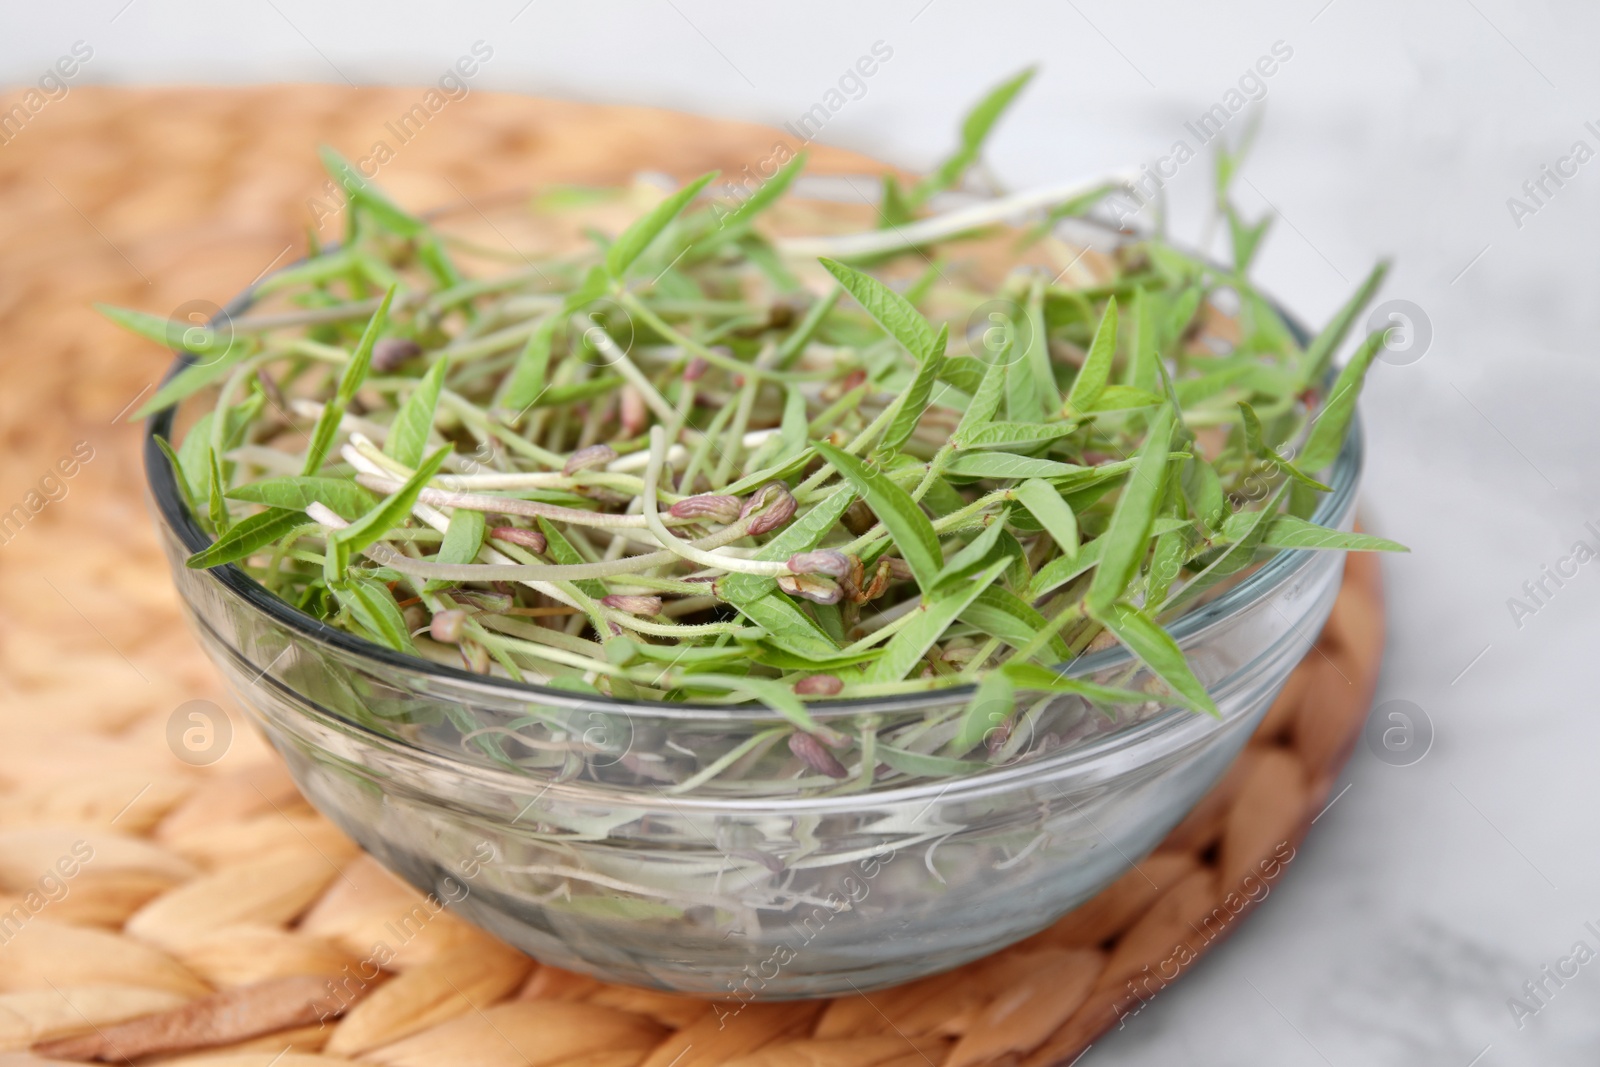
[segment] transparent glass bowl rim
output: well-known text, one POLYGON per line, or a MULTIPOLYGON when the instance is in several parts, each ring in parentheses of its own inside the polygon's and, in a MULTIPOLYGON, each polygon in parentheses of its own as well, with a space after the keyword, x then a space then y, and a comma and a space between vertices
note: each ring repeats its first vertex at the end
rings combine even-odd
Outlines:
MULTIPOLYGON (((438 679, 457 690, 451 695, 465 697, 475 690, 489 701, 532 700, 575 711, 606 710, 644 719, 773 723, 787 722, 779 712, 758 704, 705 704, 597 697, 551 687, 478 674, 400 653, 320 621, 270 592, 234 564, 204 570, 203 580, 214 582, 224 594, 310 641, 370 664, 375 673, 409 673, 438 679)), ((1283 550, 1225 592, 1173 621, 1166 627, 1180 646, 1194 643, 1205 631, 1228 621, 1300 574, 1320 553, 1314 550, 1283 550)), ((148 488, 159 520, 189 553, 201 551, 213 543, 184 505, 169 464, 155 439, 171 435, 177 403, 152 414, 145 425, 144 462, 148 488)), ((1331 468, 1330 487, 1311 517, 1314 522, 1336 528, 1352 510, 1364 459, 1364 435, 1357 415, 1331 468)), ((878 712, 902 712, 971 695, 976 686, 962 685, 886 697, 808 702, 808 711, 820 721, 878 712)), ((1134 727, 1116 731, 1074 751, 1070 761, 1134 744, 1176 720, 1196 715, 1182 706, 1176 706, 1134 727)), ((1117 646, 1074 659, 1063 671, 1070 677, 1083 677, 1127 665, 1135 659, 1127 649, 1117 646)), ((334 715, 340 722, 378 742, 461 769, 467 766, 334 715)), ((238 317, 255 301, 255 284, 235 297, 222 311, 222 317, 238 317)), ((1300 344, 1305 344, 1310 334, 1298 320, 1274 305, 1300 344)), ((178 353, 163 381, 169 380, 191 361, 184 353, 178 353)), ((908 786, 873 796, 915 792, 929 786, 908 786)), ((1045 760, 1032 766, 1061 766, 1056 760, 1045 760)), ((989 781, 993 772, 973 777, 989 781)), ((473 766, 475 775, 488 769, 473 766)), ((506 774, 508 782, 522 781, 506 774)))

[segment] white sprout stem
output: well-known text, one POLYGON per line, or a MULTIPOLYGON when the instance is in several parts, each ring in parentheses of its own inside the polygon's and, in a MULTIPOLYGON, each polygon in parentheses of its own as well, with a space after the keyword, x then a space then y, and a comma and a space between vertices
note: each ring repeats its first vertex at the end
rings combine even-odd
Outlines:
POLYGON ((262 445, 246 444, 227 452, 223 457, 227 460, 249 465, 283 476, 300 476, 304 461, 279 450, 262 445))
MULTIPOLYGON (((442 507, 460 507, 469 510, 544 518, 569 524, 618 531, 634 531, 629 539, 658 548, 662 547, 654 531, 648 529, 642 515, 594 512, 505 497, 479 495, 427 488, 418 493, 422 502, 442 507)), ((363 435, 355 433, 341 451, 341 456, 358 470, 357 482, 376 491, 390 493, 397 491, 412 472, 385 454, 363 435)), ((695 523, 696 519, 671 517, 674 525, 689 525, 695 523)))
MULTIPOLYGON (((473 511, 544 518, 569 524, 603 528, 643 528, 647 525, 641 516, 589 511, 506 497, 491 496, 424 487, 419 496, 420 500, 439 507, 458 507, 473 511)), ((366 487, 382 493, 392 493, 401 487, 402 481, 386 474, 361 474, 356 480, 366 487)), ((693 520, 680 520, 686 523, 693 520)))
MULTIPOLYGON (((359 434, 378 441, 386 441, 387 427, 362 417, 345 412, 341 417, 338 427, 352 437, 359 434)), ((297 398, 290 401, 290 407, 295 414, 310 418, 320 418, 325 407, 322 403, 304 398, 297 398)))
MULTIPOLYGON (((604 562, 565 565, 551 564, 520 564, 491 548, 483 549, 482 554, 494 562, 486 564, 446 564, 414 559, 380 543, 367 550, 367 555, 383 565, 412 576, 453 581, 516 581, 571 606, 582 607, 562 591, 546 583, 625 575, 679 562, 680 554, 665 550, 604 562)), ((746 536, 751 517, 740 520, 691 544, 672 539, 676 544, 701 550, 721 547, 746 536)), ((434 508, 420 503, 412 510, 427 524, 442 532, 448 527, 448 518, 434 508)), ((352 448, 349 456, 361 461, 357 470, 371 470, 374 464, 352 448)), ((727 570, 726 563, 731 558, 713 554, 717 570, 727 570)))
POLYGON ((524 341, 536 331, 540 323, 539 318, 532 318, 487 335, 449 345, 441 350, 441 355, 457 362, 500 352, 524 341))
MULTIPOLYGON (((370 441, 385 442, 390 428, 346 411, 341 417, 339 428, 347 433, 354 441, 358 435, 370 441)), ((313 419, 320 418, 324 405, 319 402, 304 398, 297 398, 290 401, 291 410, 299 415, 313 419)), ((459 470, 468 468, 469 458, 452 451, 444 461, 446 467, 459 470)), ((298 473, 298 462, 294 473, 298 473)), ((380 455, 382 450, 375 449, 380 455)))
POLYGON ((650 428, 650 462, 644 474, 643 517, 647 525, 666 546, 668 551, 706 567, 713 567, 728 571, 771 577, 790 573, 786 563, 736 559, 730 556, 702 550, 675 537, 662 521, 657 510, 657 486, 666 448, 664 430, 660 425, 650 428))
POLYGON ((645 402, 662 422, 671 423, 676 416, 676 410, 661 394, 650 380, 631 360, 626 352, 620 348, 603 328, 591 320, 590 326, 584 330, 584 337, 608 359, 608 366, 613 367, 631 384, 639 391, 645 402))
POLYGON ((510 449, 552 468, 558 468, 565 462, 565 457, 540 447, 519 435, 510 428, 491 419, 470 401, 445 388, 440 391, 440 402, 455 411, 463 422, 474 425, 480 437, 491 436, 502 442, 510 449))
MULTIPOLYGON (((260 333, 289 327, 337 322, 355 318, 370 318, 382 301, 381 296, 366 300, 326 307, 233 318, 228 324, 234 333, 260 333)), ((397 295, 391 310, 397 312, 422 302, 422 294, 397 295)))
POLYGON ((473 489, 496 490, 539 489, 568 488, 572 485, 572 478, 560 472, 497 472, 484 474, 437 475, 436 479, 441 486, 448 489, 465 491, 473 489))
POLYGON ((329 529, 338 530, 346 527, 350 524, 325 505, 318 501, 314 501, 305 508, 305 512, 312 520, 329 529))
POLYGON ((888 229, 838 236, 811 236, 777 241, 777 246, 783 254, 798 257, 860 257, 923 244, 1010 219, 1032 210, 1072 200, 1109 184, 1130 187, 1139 176, 1136 170, 1124 168, 1093 179, 1033 189, 888 229))
MULTIPOLYGON (((358 436, 340 454, 361 473, 382 473, 384 467, 370 459, 361 449, 375 450, 370 441, 358 436)), ((582 605, 565 591, 547 581, 524 577, 512 579, 566 606, 582 609, 582 605)), ((413 507, 413 514, 427 525, 442 534, 447 531, 449 520, 448 515, 420 501, 413 507)), ((480 549, 480 557, 489 559, 495 565, 518 566, 515 560, 486 545, 480 549)), ((411 557, 398 552, 386 545, 381 545, 385 552, 401 560, 411 561, 411 557)), ((378 453, 386 463, 398 468, 399 464, 378 453)), ((404 572, 403 568, 395 565, 394 559, 389 559, 386 564, 404 572)), ((368 556, 377 559, 369 549, 368 556)))
MULTIPOLYGON (((649 464, 648 452, 640 451, 624 455, 608 464, 605 469, 613 473, 629 473, 642 470, 649 464)), ((753 450, 779 434, 781 430, 774 428, 751 431, 743 434, 741 442, 745 450, 753 450)), ((675 468, 681 466, 690 456, 690 450, 682 444, 674 443, 667 448, 664 466, 675 468)))

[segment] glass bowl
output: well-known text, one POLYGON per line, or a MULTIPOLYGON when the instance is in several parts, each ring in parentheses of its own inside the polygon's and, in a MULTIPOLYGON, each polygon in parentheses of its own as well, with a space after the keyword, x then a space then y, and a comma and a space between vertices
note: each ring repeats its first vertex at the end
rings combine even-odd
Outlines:
MULTIPOLYGON (((780 715, 763 707, 626 702, 516 683, 394 653, 303 614, 230 565, 202 572, 183 563, 211 540, 188 514, 154 437, 172 432, 170 409, 150 419, 145 455, 151 504, 178 589, 202 644, 287 764, 306 797, 381 862, 464 917, 545 962, 613 981, 738 1002, 841 994, 904 982, 973 960, 1036 932, 1099 891, 1156 846, 1223 774, 1321 628, 1341 585, 1342 553, 1283 551, 1169 627, 1222 713, 1217 720, 1154 700, 1114 721, 1065 696, 1024 708, 998 765, 956 778, 913 766, 880 776, 860 750, 872 738, 968 705, 971 690, 952 689, 889 699, 812 704, 815 716, 854 741, 852 780, 810 782, 780 739, 788 732, 780 715), (738 760, 790 761, 786 795, 700 779, 703 768, 742 746, 738 760)), ((1358 424, 1346 442, 1313 521, 1348 530, 1363 456, 1358 424)), ((1069 673, 1108 684, 1140 686, 1151 679, 1124 650, 1112 647, 1075 660, 1069 673)))

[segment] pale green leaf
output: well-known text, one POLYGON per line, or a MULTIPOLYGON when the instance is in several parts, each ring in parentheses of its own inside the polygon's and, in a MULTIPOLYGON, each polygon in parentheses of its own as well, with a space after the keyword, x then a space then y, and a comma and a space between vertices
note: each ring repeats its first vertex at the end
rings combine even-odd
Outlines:
POLYGON ((1027 321, 1027 346, 1021 354, 1019 363, 1008 377, 1007 410, 1010 418, 1017 421, 1037 421, 1060 408, 1061 401, 1048 348, 1047 328, 1043 310, 1046 285, 1044 277, 1034 279, 1026 306, 1023 311, 1027 321))
POLYGON ((999 451, 972 451, 958 453, 949 460, 944 469, 948 475, 1001 479, 1046 478, 1064 477, 1094 470, 1091 468, 1037 457, 1021 456, 999 451))
POLYGON ((1304 474, 1292 463, 1285 459, 1270 445, 1264 440, 1263 429, 1258 415, 1248 403, 1240 401, 1238 407, 1241 413, 1241 423, 1246 453, 1255 456, 1307 488, 1322 492, 1331 492, 1330 487, 1304 474))
POLYGON ((1055 487, 1043 480, 1029 479, 1013 488, 1013 495, 1051 536, 1067 559, 1075 557, 1079 550, 1079 531, 1075 514, 1055 487))
POLYGON ((667 197, 620 234, 607 250, 605 258, 605 270, 612 279, 619 281, 637 259, 718 173, 714 171, 700 177, 667 197))
POLYGON ((1164 397, 1156 393, 1123 385, 1111 384, 1103 390, 1092 410, 1097 413, 1132 410, 1159 405, 1164 401, 1164 397))
POLYGON ((278 540, 296 527, 309 521, 302 513, 272 509, 243 519, 231 526, 228 531, 209 547, 190 556, 185 565, 193 569, 205 569, 243 559, 278 540))
POLYGON ((331 584, 343 575, 352 554, 359 552, 380 540, 392 529, 408 519, 419 495, 452 451, 452 446, 445 445, 431 455, 401 487, 361 517, 347 526, 329 533, 326 570, 331 584))
POLYGON ((400 236, 413 237, 425 231, 426 225, 394 204, 370 181, 366 178, 344 157, 331 147, 324 145, 319 148, 319 154, 326 170, 357 208, 363 210, 383 227, 400 236))
POLYGON ((825 443, 817 443, 817 450, 858 492, 888 532, 923 591, 933 588, 943 564, 939 542, 931 522, 911 496, 878 468, 870 467, 857 458, 825 443))
POLYGON ((437 404, 444 379, 448 371, 448 361, 441 356, 415 386, 390 425, 384 448, 385 453, 407 468, 415 468, 425 454, 437 404))
POLYGON ((911 207, 920 206, 936 193, 955 187, 969 168, 978 160, 985 142, 995 124, 1034 75, 1036 67, 1029 67, 994 88, 967 113, 962 123, 959 146, 953 154, 938 165, 932 174, 917 183, 905 198, 911 207))
POLYGON ((519 413, 529 409, 548 389, 548 371, 555 331, 568 310, 564 307, 562 314, 550 314, 538 324, 525 343, 501 393, 496 406, 508 411, 519 413))
POLYGON ((287 476, 246 483, 230 490, 227 495, 233 499, 296 511, 303 511, 314 502, 322 504, 349 521, 371 509, 376 502, 373 494, 355 482, 339 478, 311 476, 287 476))
POLYGON ((1090 608, 1093 617, 1110 631, 1154 673, 1164 681, 1182 704, 1220 719, 1220 712, 1209 694, 1193 673, 1176 641, 1150 617, 1131 605, 1116 602, 1099 609, 1090 608))
POLYGON ((974 397, 979 390, 990 367, 987 361, 964 355, 954 355, 946 358, 939 372, 939 380, 948 384, 969 397, 974 397))
POLYGON ((936 336, 932 327, 910 302, 873 276, 831 259, 823 258, 821 263, 882 328, 905 349, 921 361, 936 350, 936 336))
POLYGON ((879 444, 879 449, 886 452, 896 450, 910 438, 926 409, 944 357, 943 353, 948 341, 948 325, 943 325, 927 354, 919 356, 921 361, 913 380, 900 397, 895 413, 879 444))
POLYGON ((994 422, 978 424, 956 434, 952 439, 958 448, 975 450, 1002 449, 1043 445, 1070 435, 1078 429, 1078 423, 1058 420, 1049 422, 994 422))
POLYGON ((1342 370, 1314 422, 1307 443, 1300 456, 1302 470, 1321 471, 1332 463, 1342 449, 1347 431, 1353 419, 1365 376, 1378 353, 1383 349, 1385 338, 1384 331, 1375 331, 1357 350, 1349 362, 1342 370))
POLYGON ((198 517, 199 511, 191 483, 183 468, 182 461, 167 439, 155 434, 154 440, 171 467, 174 477, 174 482, 187 512, 198 517))
POLYGON ((166 318, 148 313, 97 302, 95 309, 108 319, 127 330, 172 350, 191 354, 202 358, 218 355, 230 348, 233 342, 227 331, 220 333, 210 326, 166 318))
MULTIPOLYGON (((979 593, 978 597, 958 615, 961 621, 973 626, 988 636, 996 638, 1014 649, 1022 649, 1029 646, 1041 630, 1047 627, 1049 621, 1025 601, 998 585, 992 585, 979 593)), ((1054 636, 1049 643, 1052 653, 1063 661, 1073 654, 1062 638, 1054 636)))
POLYGON ((907 775, 922 778, 949 778, 974 773, 987 768, 988 764, 978 761, 961 760, 915 752, 880 743, 876 748, 878 758, 894 770, 907 775))
POLYGON ((1241 277, 1247 274, 1261 243, 1272 221, 1272 215, 1265 216, 1253 225, 1245 223, 1234 208, 1230 204, 1225 212, 1229 228, 1234 261, 1234 272, 1241 277))
POLYGON ((988 565, 992 553, 1004 533, 1008 511, 1003 510, 989 520, 989 524, 967 545, 949 557, 936 579, 936 587, 941 587, 954 580, 964 579, 988 565))
POLYGON ((1117 347, 1119 327, 1119 312, 1114 295, 1109 301, 1095 333, 1084 362, 1075 379, 1066 400, 1066 411, 1070 416, 1090 413, 1108 384, 1117 347))
MULTIPOLYGON (((1290 514, 1280 514, 1269 522, 1259 543, 1262 548, 1315 550, 1409 552, 1407 547, 1395 541, 1359 532, 1346 532, 1324 527, 1290 514)), ((1236 540, 1236 531, 1229 529, 1230 524, 1225 524, 1222 540, 1236 540)), ((1236 513, 1234 518, 1253 515, 1253 513, 1236 513)), ((1246 525, 1240 523, 1240 533, 1246 525)))
POLYGON ((1152 392, 1159 386, 1159 376, 1156 364, 1160 357, 1161 340, 1157 335, 1154 307, 1155 299, 1149 291, 1142 286, 1134 290, 1133 303, 1134 336, 1125 374, 1127 386, 1137 391, 1152 392))
POLYGON ((1096 704, 1146 703, 1153 699, 1148 693, 1105 685, 1069 676, 1065 672, 1013 659, 1000 667, 1017 689, 1028 692, 1057 693, 1078 695, 1096 704))
POLYGON ((954 752, 967 753, 987 738, 990 732, 1004 726, 1013 716, 1017 709, 1015 688, 1009 675, 1003 670, 990 671, 982 677, 963 716, 961 726, 951 746, 954 752))
POLYGON ((725 597, 752 623, 767 631, 769 640, 779 647, 801 656, 814 659, 836 656, 840 648, 797 604, 774 586, 770 591, 753 596, 725 597))
MULTIPOLYGON (((481 512, 455 509, 439 554, 440 562, 473 563, 486 533, 486 516, 481 512), (463 519, 464 515, 476 515, 480 518, 476 523, 463 519), (462 559, 457 557, 464 554, 470 546, 473 550, 472 556, 462 559), (458 518, 464 522, 460 532, 456 534, 458 518), (450 560, 445 558, 447 551, 451 556, 450 560)), ((584 558, 568 540, 557 526, 541 515, 536 521, 547 542, 546 553, 558 565, 573 565, 585 562, 584 558)), ((581 579, 572 582, 573 587, 595 602, 606 595, 605 585, 597 579, 581 579)))
POLYGON ((313 476, 321 467, 333 442, 347 406, 364 380, 370 365, 374 346, 387 321, 388 312, 396 291, 392 286, 385 294, 378 308, 366 327, 355 351, 343 368, 335 396, 325 403, 313 431, 302 473, 313 476))
POLYGON ((1123 594, 1132 580, 1145 553, 1150 531, 1165 490, 1167 468, 1170 462, 1170 444, 1174 423, 1174 410, 1167 405, 1155 418, 1114 510, 1110 524, 1102 538, 1107 544, 1087 595, 1087 601, 1091 609, 1106 609, 1123 594))
POLYGON ((179 370, 129 417, 133 420, 142 419, 184 399, 227 377, 251 351, 251 345, 244 338, 236 338, 221 355, 208 356, 201 362, 192 363, 179 370))
POLYGON ((684 680, 685 686, 697 689, 710 689, 741 694, 778 712, 804 730, 814 731, 819 728, 805 705, 790 687, 774 680, 734 675, 697 674, 688 675, 684 680))
MULTIPOLYGON (((481 550, 487 527, 487 517, 484 512, 465 508, 457 508, 452 511, 442 542, 435 558, 436 562, 450 564, 469 564, 475 562, 481 550)), ((582 561, 574 551, 570 563, 576 563, 582 561)), ((570 562, 566 560, 557 560, 558 563, 570 562)))
MULTIPOLYGON (((1001 362, 987 364, 979 384, 970 394, 972 398, 961 418, 953 435, 953 439, 965 439, 985 425, 992 423, 1004 396, 1007 367, 1001 362)), ((946 368, 956 360, 946 360, 946 368)), ((967 362, 980 363, 976 359, 967 362)))
POLYGON ((1300 388, 1311 388, 1320 384, 1335 355, 1357 319, 1381 286, 1389 269, 1387 260, 1378 262, 1356 291, 1306 349, 1301 363, 1300 388))
POLYGON ((333 584, 329 587, 339 602, 377 642, 396 651, 414 653, 415 648, 400 609, 391 592, 383 583, 369 578, 355 578, 333 584))
MULTIPOLYGON (((1059 556, 1039 569, 1029 584, 1028 595, 1030 600, 1037 600, 1085 573, 1097 565, 1106 546, 1106 539, 1102 536, 1084 544, 1075 557, 1059 556)), ((1151 534, 1157 536, 1190 527, 1191 523, 1185 520, 1157 519, 1152 527, 1151 534)))
POLYGON ((1175 596, 1170 597, 1157 613, 1193 600, 1218 582, 1250 565, 1270 522, 1278 514, 1281 502, 1288 489, 1288 483, 1283 483, 1277 488, 1259 510, 1235 513, 1222 525, 1225 532, 1232 526, 1235 531, 1233 543, 1225 552, 1215 558, 1198 574, 1191 578, 1175 596))
POLYGON ((973 601, 1010 566, 1011 560, 1007 558, 997 561, 972 578, 930 595, 925 595, 914 619, 895 634, 886 645, 883 657, 875 662, 868 671, 868 680, 874 682, 893 682, 902 680, 921 660, 926 652, 973 601))
POLYGON ((693 252, 700 254, 710 251, 747 233, 753 220, 779 200, 806 166, 807 154, 801 151, 770 178, 764 181, 732 211, 717 216, 717 229, 699 239, 693 252))

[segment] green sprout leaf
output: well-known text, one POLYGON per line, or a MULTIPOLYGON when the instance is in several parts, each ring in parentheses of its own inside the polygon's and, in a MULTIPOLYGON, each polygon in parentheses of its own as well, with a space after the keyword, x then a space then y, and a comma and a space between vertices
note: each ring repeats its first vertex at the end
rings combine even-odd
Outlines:
POLYGON ((1016 486, 1013 492, 1017 500, 1024 506, 1052 537, 1067 560, 1076 558, 1079 548, 1079 531, 1076 518, 1070 506, 1050 483, 1039 479, 1028 479, 1016 486))
POLYGON ((967 578, 993 562, 992 555, 1006 530, 1007 511, 1002 511, 967 545, 946 560, 935 581, 935 588, 941 588, 953 581, 967 578))
POLYGON ((352 555, 383 539, 393 528, 405 522, 423 489, 438 471, 452 450, 452 446, 446 445, 427 458, 411 477, 396 491, 350 525, 330 533, 328 537, 327 568, 330 586, 344 575, 352 555))
POLYGON ((885 647, 884 655, 868 669, 868 680, 879 682, 892 682, 901 680, 912 670, 942 633, 1010 566, 1011 560, 1004 557, 969 580, 925 597, 916 618, 893 636, 885 647))
POLYGON ((1253 225, 1245 223, 1234 208, 1230 205, 1224 210, 1229 227, 1233 253, 1235 274, 1241 277, 1246 276, 1272 220, 1269 214, 1253 225))
POLYGON ((611 279, 620 281, 630 267, 661 233, 719 173, 714 171, 702 176, 667 197, 648 213, 629 226, 610 246, 605 255, 605 270, 611 279))
POLYGON ((210 326, 164 318, 145 312, 97 303, 94 308, 106 318, 125 329, 169 349, 204 358, 220 355, 231 347, 233 341, 226 333, 220 334, 210 326))
MULTIPOLYGON (((1259 547, 1276 549, 1355 551, 1408 552, 1408 547, 1391 540, 1359 532, 1345 532, 1324 527, 1290 514, 1279 514, 1268 521, 1259 541, 1259 547)), ((1224 527, 1221 538, 1225 542, 1240 540, 1249 532, 1248 524, 1231 520, 1248 518, 1254 513, 1236 513, 1224 527)))
POLYGON ((391 201, 347 159, 329 146, 324 145, 318 150, 325 169, 358 210, 363 211, 384 228, 402 237, 413 237, 425 232, 426 224, 401 209, 391 201))
POLYGON ((1356 320, 1370 302, 1385 279, 1390 266, 1388 261, 1379 261, 1357 290, 1305 350, 1299 382, 1300 389, 1311 388, 1320 383, 1356 320))
POLYGON ((1331 492, 1331 488, 1302 473, 1294 464, 1284 458, 1264 440, 1261 422, 1255 411, 1248 403, 1240 401, 1238 405, 1241 413, 1242 425, 1246 453, 1263 460, 1271 467, 1280 471, 1296 482, 1310 489, 1320 492, 1331 492))
POLYGON ((247 483, 230 489, 227 495, 232 499, 293 511, 303 511, 313 503, 321 503, 349 521, 374 507, 375 499, 371 492, 358 484, 341 478, 306 476, 286 476, 247 483))
POLYGON ((931 175, 914 186, 907 198, 911 206, 920 206, 936 193, 955 187, 980 156, 984 144, 996 123, 1036 73, 1035 68, 1029 67, 992 89, 965 117, 961 125, 959 146, 956 151, 939 165, 931 175))
POLYGON ((1092 469, 1083 466, 1031 456, 1022 456, 1000 451, 969 451, 959 453, 946 463, 945 469, 947 474, 968 477, 1006 479, 1056 478, 1080 474, 1092 469))
POLYGON ((696 244, 694 251, 702 254, 747 234, 753 221, 782 198, 794 180, 805 169, 807 154, 801 151, 775 174, 764 182, 732 211, 718 216, 717 229, 703 237, 696 244))
POLYGON ((960 449, 987 450, 1026 449, 1032 446, 1043 445, 1069 436, 1077 430, 1077 423, 1063 421, 1050 422, 1001 422, 976 425, 958 432, 953 437, 953 441, 960 449))
POLYGON ((1176 641, 1152 619, 1136 607, 1122 602, 1097 609, 1091 606, 1092 616, 1110 631, 1159 677, 1166 683, 1181 702, 1193 709, 1220 719, 1220 712, 1209 694, 1193 673, 1176 641))
MULTIPOLYGON (((1007 368, 1001 361, 987 365, 981 380, 972 393, 972 398, 956 428, 953 438, 958 441, 971 439, 984 426, 992 422, 1003 398, 1007 368)), ((954 361, 946 360, 947 365, 954 361)))
POLYGON ((921 361, 927 361, 935 351, 943 355, 943 349, 937 347, 937 338, 933 328, 908 300, 872 276, 834 260, 823 258, 822 264, 883 329, 904 348, 921 361))
POLYGON ((208 548, 192 555, 186 561, 186 566, 192 569, 206 569, 244 559, 276 541, 297 527, 308 522, 303 513, 272 509, 248 517, 234 524, 208 548))
POLYGON ((1311 471, 1321 471, 1331 464, 1343 446, 1366 375, 1378 353, 1383 347, 1385 337, 1383 331, 1375 331, 1358 349, 1349 362, 1341 371, 1320 413, 1316 418, 1301 457, 1301 467, 1311 471))
MULTIPOLYGON (((982 591, 959 615, 960 620, 975 627, 981 632, 1019 650, 1028 647, 1048 625, 1048 620, 1026 602, 999 586, 991 586, 982 591)), ((1051 650, 1058 659, 1065 660, 1071 657, 1071 649, 1059 636, 1049 642, 1051 650)))
POLYGON ((384 448, 385 453, 407 468, 415 468, 424 456, 444 378, 448 371, 448 361, 441 357, 433 365, 415 387, 401 407, 389 429, 384 448))
POLYGON ((1086 598, 1091 611, 1105 611, 1128 587, 1145 553, 1150 532, 1164 491, 1174 419, 1172 409, 1167 407, 1156 417, 1113 513, 1110 525, 1103 537, 1107 544, 1086 598))
POLYGON ((933 589, 944 564, 937 536, 930 521, 910 495, 878 469, 869 467, 854 456, 825 443, 817 443, 817 451, 846 478, 863 498, 885 528, 922 589, 933 589))
POLYGON ((335 396, 325 403, 314 429, 302 471, 306 475, 315 475, 320 469, 334 440, 348 404, 364 381, 370 365, 374 346, 387 321, 387 316, 396 291, 392 286, 385 294, 377 310, 368 323, 354 353, 344 366, 335 396))
POLYGON ((329 585, 338 602, 349 611, 375 641, 396 651, 414 653, 415 647, 405 625, 402 613, 393 595, 383 583, 369 578, 354 578, 329 585))
POLYGON ((183 400, 224 379, 250 354, 252 347, 245 339, 236 338, 222 353, 206 357, 203 361, 182 367, 129 417, 135 420, 145 418, 183 400))
POLYGON ((1073 383, 1066 401, 1066 412, 1069 416, 1086 414, 1092 411, 1108 383, 1117 346, 1119 327, 1119 315, 1116 298, 1112 296, 1097 328, 1084 363, 1073 383))
POLYGON ((889 452, 898 449, 910 438, 926 409, 944 359, 944 349, 948 342, 948 325, 944 325, 922 358, 916 374, 899 401, 895 415, 880 441, 880 451, 889 452))

